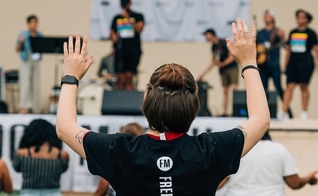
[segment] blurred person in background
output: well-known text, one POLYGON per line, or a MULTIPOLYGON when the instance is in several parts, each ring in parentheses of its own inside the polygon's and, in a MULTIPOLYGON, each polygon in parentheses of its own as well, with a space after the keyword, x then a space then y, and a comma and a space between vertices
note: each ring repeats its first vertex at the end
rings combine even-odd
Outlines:
POLYGON ((122 12, 114 17, 112 23, 111 28, 110 37, 113 42, 115 55, 115 70, 117 81, 116 90, 133 90, 136 88, 133 82, 134 77, 137 75, 137 68, 139 64, 142 52, 141 47, 141 42, 140 35, 143 30, 144 26, 144 18, 142 14, 132 11, 131 8, 132 3, 131 0, 120 0, 121 4, 122 12))
POLYGON ((286 49, 286 59, 284 68, 287 78, 287 84, 286 89, 284 94, 283 107, 281 112, 280 110, 277 116, 279 120, 285 120, 290 118, 287 112, 290 105, 292 99, 292 95, 294 88, 298 85, 300 86, 302 103, 302 110, 299 117, 303 120, 307 120, 309 118, 308 114, 309 98, 310 98, 309 85, 310 80, 315 67, 315 64, 311 52, 314 50, 317 62, 318 57, 318 44, 317 35, 315 31, 308 26, 313 18, 311 14, 304 10, 300 9, 295 12, 297 28, 293 29, 289 34, 288 43, 287 41, 288 46, 286 49))
MULTIPOLYGON (((100 178, 100 181, 98 186, 93 196, 105 196, 108 192, 109 196, 115 196, 116 194, 116 193, 109 184, 109 182, 103 178, 100 178)), ((130 123, 128 124, 122 128, 120 132, 126 134, 128 134, 134 137, 141 135, 144 135, 146 132, 146 130, 138 124, 136 123, 130 123)))
MULTIPOLYGON (((265 27, 259 31, 258 30, 257 37, 257 42, 258 62, 258 66, 260 70, 260 74, 263 85, 265 90, 268 91, 268 86, 269 78, 272 78, 277 94, 283 102, 283 97, 284 93, 283 89, 281 85, 281 75, 282 73, 280 65, 280 47, 284 45, 285 36, 285 32, 280 28, 276 26, 276 20, 274 11, 270 9, 264 11, 264 19, 265 27)), ((289 116, 292 117, 292 112, 288 109, 289 116)))
POLYGON ((21 61, 19 72, 19 100, 18 113, 24 114, 27 113, 31 113, 35 112, 38 108, 39 96, 39 62, 42 57, 40 53, 33 53, 30 38, 33 37, 43 37, 43 34, 37 30, 38 26, 38 19, 36 15, 31 15, 27 17, 27 26, 28 30, 21 32, 18 36, 16 47, 16 51, 20 53, 20 57, 21 61))
POLYGON ((222 39, 218 37, 213 29, 209 29, 204 32, 207 41, 213 43, 212 47, 213 59, 209 66, 205 69, 198 79, 200 81, 202 81, 204 77, 214 66, 218 66, 221 77, 222 84, 223 88, 223 112, 222 117, 228 117, 229 113, 228 109, 229 101, 230 90, 236 90, 238 83, 238 66, 234 59, 230 54, 228 48, 227 48, 225 39, 222 39))
POLYGON ((251 150, 246 156, 241 159, 241 163, 238 172, 235 174, 230 176, 220 184, 219 188, 226 184, 227 192, 226 196, 281 196, 285 195, 285 185, 287 185, 293 189, 299 189, 308 184, 313 185, 317 183, 317 179, 315 176, 317 171, 310 172, 307 176, 301 177, 298 174, 299 172, 296 164, 292 156, 286 147, 282 144, 277 142, 273 142, 268 132, 267 131, 262 138, 251 150))
POLYGON ((17 172, 21 172, 23 181, 20 196, 62 196, 60 189, 60 178, 62 173, 66 171, 68 167, 69 157, 68 153, 62 150, 62 141, 57 138, 55 127, 47 121, 42 119, 35 119, 27 126, 21 139, 18 150, 16 151, 16 155, 13 162, 13 167, 17 172))

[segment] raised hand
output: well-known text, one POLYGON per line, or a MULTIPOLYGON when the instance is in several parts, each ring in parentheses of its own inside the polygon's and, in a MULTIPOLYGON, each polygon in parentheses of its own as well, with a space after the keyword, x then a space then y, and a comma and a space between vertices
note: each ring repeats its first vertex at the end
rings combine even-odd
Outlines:
POLYGON ((234 43, 232 43, 227 37, 226 41, 228 49, 230 53, 238 64, 243 67, 247 65, 256 65, 256 29, 254 24, 252 28, 252 32, 251 36, 246 25, 244 21, 243 21, 239 18, 237 18, 236 23, 232 22, 232 31, 234 43))
POLYGON ((65 41, 63 48, 64 48, 64 75, 68 75, 75 76, 79 81, 83 77, 91 65, 92 63, 93 56, 91 54, 86 60, 87 46, 87 38, 85 37, 84 36, 83 41, 82 48, 80 48, 80 35, 78 32, 76 35, 75 47, 74 51, 73 44, 73 38, 74 37, 70 36, 67 44, 65 41))

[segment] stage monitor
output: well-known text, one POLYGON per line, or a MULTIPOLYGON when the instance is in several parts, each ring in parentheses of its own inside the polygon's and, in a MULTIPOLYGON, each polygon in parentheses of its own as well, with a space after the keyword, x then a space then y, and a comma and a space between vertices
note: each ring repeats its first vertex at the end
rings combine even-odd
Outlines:
POLYGON ((108 91, 105 90, 103 94, 103 100, 102 104, 101 113, 104 115, 127 115, 138 116, 143 115, 141 109, 143 97, 143 92, 139 91, 108 91))
MULTIPOLYGON (((246 91, 236 90, 237 91, 233 91, 233 107, 232 116, 235 117, 248 117, 248 113, 246 99, 246 91)), ((276 118, 277 112, 277 93, 274 91, 267 91, 266 94, 267 99, 270 112, 270 117, 272 118, 276 118)))

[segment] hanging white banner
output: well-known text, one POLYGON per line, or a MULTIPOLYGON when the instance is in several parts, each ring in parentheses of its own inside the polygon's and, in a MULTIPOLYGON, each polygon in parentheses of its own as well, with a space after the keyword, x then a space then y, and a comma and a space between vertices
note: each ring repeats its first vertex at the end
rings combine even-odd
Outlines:
MULTIPOLYGON (((145 27, 141 35, 143 41, 203 41, 204 37, 202 34, 207 28, 214 28, 218 36, 222 38, 231 37, 231 24, 238 16, 248 23, 249 23, 249 6, 250 0, 172 0, 132 0, 132 10, 139 13, 143 14, 145 21, 145 27)), ((108 39, 112 20, 115 15, 121 13, 120 0, 91 0, 91 14, 90 37, 93 39, 108 39)))

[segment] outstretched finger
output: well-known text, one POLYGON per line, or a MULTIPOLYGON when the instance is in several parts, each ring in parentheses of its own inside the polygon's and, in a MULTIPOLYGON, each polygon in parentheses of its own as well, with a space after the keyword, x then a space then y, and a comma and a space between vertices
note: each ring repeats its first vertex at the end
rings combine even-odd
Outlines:
POLYGON ((241 19, 239 18, 237 18, 236 23, 237 23, 237 27, 239 39, 245 38, 244 37, 243 28, 241 19))
POLYGON ((238 41, 238 35, 236 25, 233 21, 232 26, 232 32, 234 43, 237 41, 238 41))
POLYGON ((75 48, 75 54, 79 54, 80 52, 80 34, 78 33, 76 33, 75 48))
POLYGON ((64 54, 64 58, 67 58, 68 56, 67 42, 64 42, 63 47, 64 54))
POLYGON ((256 36, 257 32, 256 34, 256 28, 254 24, 252 27, 252 39, 253 43, 256 43, 256 36))
POLYGON ((84 58, 86 56, 87 50, 87 38, 85 37, 84 36, 83 41, 81 52, 81 54, 84 58))
POLYGON ((248 40, 250 39, 249 31, 247 26, 245 22, 243 20, 242 23, 244 34, 244 38, 248 40))
POLYGON ((91 65, 93 61, 93 57, 91 54, 86 61, 85 64, 86 68, 88 69, 91 65))
POLYGON ((233 54, 234 50, 233 45, 229 38, 226 38, 226 45, 231 55, 233 54))
POLYGON ((73 36, 69 36, 68 45, 69 50, 68 51, 69 54, 73 54, 73 36))

